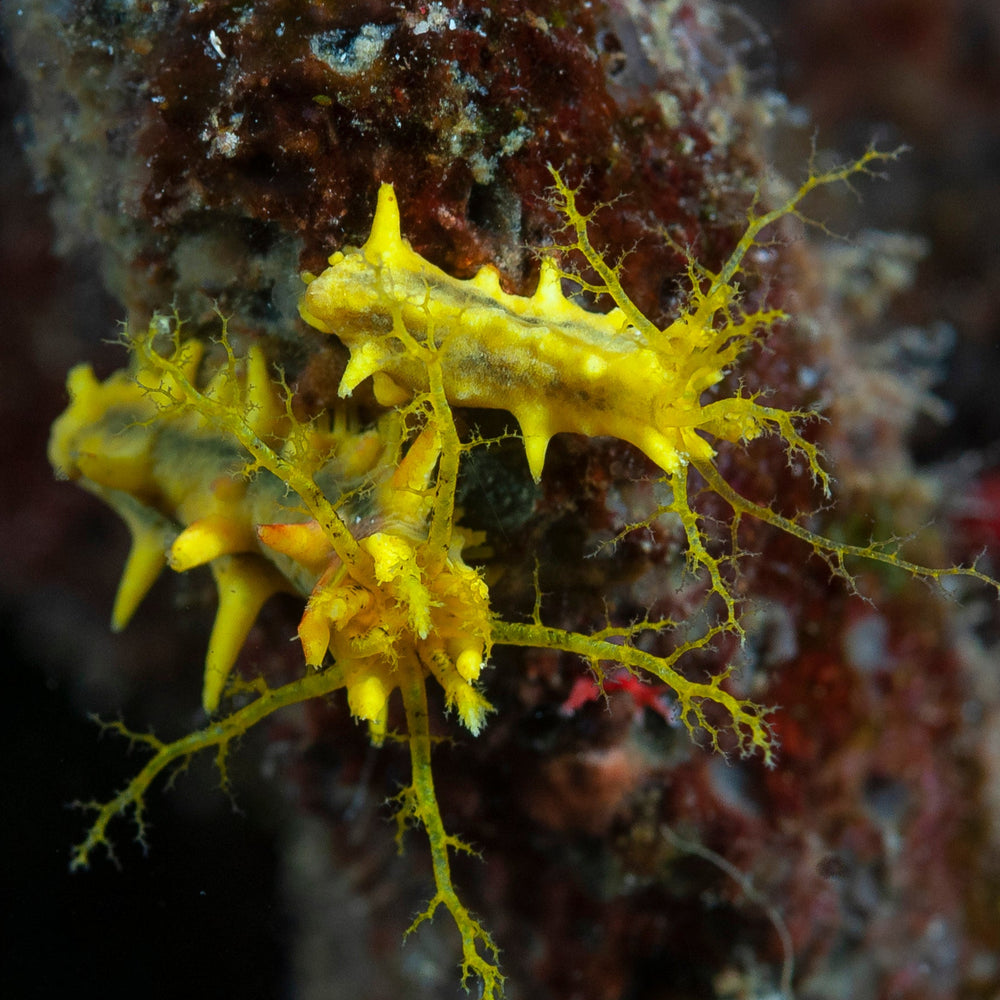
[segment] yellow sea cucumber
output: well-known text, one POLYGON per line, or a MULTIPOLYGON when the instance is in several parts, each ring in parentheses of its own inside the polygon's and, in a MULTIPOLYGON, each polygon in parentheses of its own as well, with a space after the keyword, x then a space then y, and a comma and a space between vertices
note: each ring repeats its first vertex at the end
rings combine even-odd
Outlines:
POLYGON ((221 599, 206 663, 203 703, 212 720, 207 727, 169 744, 143 736, 154 757, 124 789, 103 805, 72 863, 85 866, 98 845, 111 850, 106 831, 114 816, 131 811, 143 837, 143 796, 151 781, 170 764, 212 747, 224 776, 226 748, 245 730, 281 707, 344 689, 353 716, 367 722, 374 740, 386 739, 388 699, 399 690, 405 717, 412 781, 396 799, 399 832, 416 823, 429 837, 436 892, 413 928, 444 906, 462 936, 462 978, 479 977, 486 999, 501 996, 503 980, 493 939, 461 902, 451 878, 450 853, 466 846, 444 829, 433 783, 426 682, 440 684, 448 706, 472 735, 480 732, 491 708, 480 686, 492 646, 513 645, 566 651, 582 657, 601 678, 604 663, 657 679, 673 691, 680 721, 715 747, 775 760, 767 708, 739 698, 726 687, 730 665, 702 681, 686 678, 678 662, 725 633, 742 634, 731 574, 742 517, 754 517, 792 534, 847 577, 845 559, 866 557, 931 580, 962 574, 998 586, 975 568, 928 568, 906 561, 892 545, 837 543, 738 494, 714 468, 715 441, 739 443, 772 431, 804 458, 815 481, 830 491, 817 449, 795 426, 806 414, 764 406, 751 395, 703 401, 753 338, 781 315, 777 310, 742 312, 735 277, 764 228, 791 213, 814 187, 848 178, 887 156, 870 149, 854 164, 811 176, 783 206, 767 212, 750 211, 747 229, 726 264, 714 275, 691 264, 689 306, 662 330, 643 316, 589 238, 589 219, 578 210, 574 193, 555 173, 555 190, 575 248, 599 277, 588 289, 612 297, 613 311, 591 313, 564 295, 563 280, 585 283, 545 256, 537 290, 529 298, 506 294, 491 267, 462 282, 417 255, 401 236, 394 189, 383 184, 371 232, 364 246, 332 255, 329 269, 308 283, 300 311, 311 324, 340 338, 352 353, 339 390, 345 398, 369 375, 385 413, 366 427, 350 399, 310 421, 297 417, 292 392, 257 347, 237 358, 225 333, 214 355, 183 335, 180 323, 160 321, 131 338, 133 366, 101 383, 86 366, 69 375, 70 406, 53 428, 49 455, 60 474, 78 480, 118 510, 133 532, 133 546, 115 604, 113 625, 122 628, 164 565, 179 571, 207 563, 215 574, 221 599), (708 613, 701 633, 676 635, 666 654, 647 653, 635 640, 675 630, 676 622, 646 620, 586 633, 546 625, 537 601, 528 621, 508 621, 494 612, 484 575, 465 558, 480 537, 459 525, 456 494, 464 454, 482 441, 461 439, 452 413, 455 406, 501 408, 513 413, 521 425, 530 474, 541 477, 549 439, 559 432, 615 436, 640 448, 662 471, 665 501, 643 523, 671 511, 684 527, 689 568, 703 575, 708 613), (305 663, 302 677, 275 689, 230 677, 237 653, 264 600, 281 588, 301 594, 307 603, 298 629, 305 663), (689 498, 691 470, 732 508, 732 550, 712 546, 709 527, 689 498), (228 709, 226 695, 237 690, 254 696, 248 704, 228 709))
MULTIPOLYGON (((586 218, 579 213, 573 191, 555 174, 556 191, 575 234, 574 246, 582 250, 616 306, 608 313, 590 312, 563 294, 563 278, 580 285, 580 279, 561 270, 554 256, 543 256, 537 289, 529 298, 504 293, 497 270, 487 265, 469 280, 455 279, 416 254, 401 235, 398 204, 392 185, 382 184, 370 236, 362 248, 334 253, 326 270, 309 283, 299 309, 303 317, 319 330, 336 335, 352 352, 339 392, 346 397, 366 377, 376 375, 375 392, 389 405, 427 388, 427 371, 398 334, 403 329, 419 339, 433 341, 441 361, 445 393, 451 405, 507 409, 519 420, 532 477, 540 479, 549 441, 557 432, 613 436, 634 444, 671 476, 691 460, 710 461, 715 453, 705 435, 730 441, 749 440, 770 426, 780 431, 789 443, 814 457, 816 451, 795 432, 791 420, 802 415, 765 407, 743 396, 702 404, 703 392, 718 382, 757 332, 782 316, 777 309, 736 316, 731 311, 737 293, 726 270, 705 289, 693 271, 690 308, 662 331, 641 314, 623 289, 616 274, 589 242, 586 218)), ((751 238, 730 264, 734 272, 751 238)), ((758 229, 774 220, 762 215, 758 229)))

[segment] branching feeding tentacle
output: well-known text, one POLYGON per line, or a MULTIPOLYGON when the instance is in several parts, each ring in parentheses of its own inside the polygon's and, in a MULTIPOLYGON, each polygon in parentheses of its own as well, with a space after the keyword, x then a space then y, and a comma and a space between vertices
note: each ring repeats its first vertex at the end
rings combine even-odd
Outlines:
POLYGON ((695 467, 712 490, 729 504, 736 515, 744 514, 771 525, 799 539, 811 547, 814 552, 828 564, 833 572, 853 586, 853 576, 847 568, 846 559, 851 558, 883 564, 902 571, 915 578, 940 584, 948 578, 966 578, 978 581, 994 589, 1000 598, 1000 582, 972 566, 930 567, 907 560, 899 554, 897 540, 884 542, 872 541, 863 546, 836 541, 812 531, 801 524, 780 515, 769 508, 752 502, 735 491, 710 463, 695 463, 695 467))
POLYGON ((168 743, 148 734, 133 733, 120 722, 103 725, 135 741, 147 744, 155 754, 117 795, 106 803, 86 803, 85 807, 95 809, 97 813, 85 839, 74 848, 70 868, 74 870, 89 867, 93 851, 102 846, 113 858, 113 849, 107 833, 108 826, 116 816, 125 816, 131 812, 138 831, 137 839, 145 849, 144 797, 150 786, 160 774, 177 764, 183 765, 195 755, 211 747, 217 747, 216 761, 223 787, 227 787, 226 752, 231 743, 265 718, 284 707, 325 696, 344 686, 344 675, 334 667, 320 673, 313 673, 275 689, 258 687, 259 695, 251 703, 204 728, 168 743))
POLYGON ((760 751, 767 767, 774 766, 776 749, 772 730, 766 718, 771 709, 735 697, 723 685, 732 668, 726 668, 705 682, 691 681, 675 670, 678 661, 692 653, 709 647, 714 640, 730 630, 726 625, 712 625, 701 635, 685 642, 667 656, 659 657, 631 646, 614 643, 589 635, 536 624, 499 621, 494 626, 494 644, 554 649, 576 654, 589 662, 606 661, 623 666, 633 671, 644 671, 672 689, 678 701, 678 715, 693 736, 703 731, 715 751, 724 752, 723 734, 728 731, 735 737, 736 751, 743 757, 760 751), (723 726, 714 721, 706 710, 711 705, 720 710, 728 721, 723 726))
POLYGON ((483 983, 483 1000, 497 1000, 502 994, 503 978, 498 965, 499 951, 491 936, 459 899, 452 880, 449 850, 476 853, 460 839, 447 833, 442 821, 434 787, 431 763, 431 743, 424 678, 421 671, 411 664, 401 667, 407 675, 401 686, 408 729, 408 741, 411 763, 411 785, 400 795, 397 822, 400 833, 409 820, 417 822, 426 832, 430 846, 436 891, 424 910, 415 918, 406 933, 411 934, 425 921, 432 920, 436 911, 441 905, 449 912, 460 932, 462 943, 462 985, 467 987, 470 976, 477 976, 483 983))

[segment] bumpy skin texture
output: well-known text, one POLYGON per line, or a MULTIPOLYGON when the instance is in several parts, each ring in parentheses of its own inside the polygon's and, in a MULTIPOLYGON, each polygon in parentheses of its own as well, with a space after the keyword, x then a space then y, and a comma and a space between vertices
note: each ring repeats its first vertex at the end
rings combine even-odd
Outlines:
MULTIPOLYGON (((414 336, 432 339, 440 352, 446 393, 452 405, 506 409, 519 420, 532 477, 540 480, 550 437, 561 432, 617 437, 639 447, 665 472, 673 474, 692 457, 710 461, 714 452, 699 431, 733 441, 757 436, 768 411, 746 399, 724 401, 711 408, 701 406, 702 393, 720 381, 726 368, 745 347, 754 330, 778 317, 776 312, 757 314, 715 330, 712 320, 727 308, 733 291, 722 285, 703 295, 698 283, 690 310, 661 332, 625 298, 609 313, 594 313, 563 296, 563 273, 552 256, 543 257, 537 288, 529 298, 504 293, 497 270, 487 265, 468 281, 454 279, 416 254, 401 237, 398 208, 392 185, 382 184, 371 234, 362 248, 333 255, 328 269, 310 283, 300 309, 303 319, 324 332, 335 334, 352 351, 340 393, 348 396, 362 380, 377 373, 389 378, 375 385, 381 400, 391 404, 396 387, 406 396, 427 388, 426 372, 393 332, 397 322, 414 336)), ((603 276, 618 285, 609 271, 603 276)))
MULTIPOLYGON (((220 606, 207 655, 203 704, 209 714, 215 711, 233 663, 262 604, 281 589, 309 593, 311 567, 286 560, 279 571, 267 562, 257 529, 281 512, 284 521, 299 522, 305 515, 284 503, 285 485, 270 472, 244 479, 239 475, 244 461, 238 442, 177 405, 184 391, 178 383, 141 364, 99 383, 89 365, 78 366, 69 375, 70 406, 54 425, 49 448, 50 460, 61 476, 79 481, 112 506, 128 524, 134 541, 111 616, 115 631, 124 628, 165 565, 179 572, 210 563, 218 585, 220 606)), ((351 436, 344 425, 321 432, 313 427, 297 426, 275 391, 262 353, 254 348, 246 359, 245 370, 232 384, 223 373, 207 394, 231 401, 236 390, 248 428, 263 440, 281 440, 309 457, 307 467, 320 483, 332 480, 347 489, 369 471, 383 446, 374 432, 351 436)), ((185 341, 173 359, 184 379, 195 379, 205 351, 199 342, 185 341)))
MULTIPOLYGON (((772 429, 827 493, 830 485, 815 448, 794 426, 804 414, 763 406, 752 397, 705 398, 753 337, 781 314, 774 311, 742 312, 734 277, 767 228, 790 213, 817 187, 845 180, 888 156, 870 149, 857 162, 808 177, 787 202, 768 212, 750 211, 746 232, 718 274, 690 265, 691 300, 662 332, 642 314, 590 239, 590 221, 577 209, 575 193, 555 174, 556 191, 576 250, 600 277, 585 286, 614 300, 612 313, 590 313, 564 297, 563 278, 586 284, 548 261, 534 296, 522 299, 503 292, 492 270, 460 282, 427 263, 402 240, 393 190, 383 185, 370 238, 360 250, 334 254, 329 271, 308 283, 302 316, 339 336, 352 353, 339 390, 345 398, 369 375, 385 412, 368 430, 351 401, 308 421, 296 416, 293 393, 254 348, 240 361, 223 326, 221 353, 202 372, 202 348, 183 338, 179 324, 156 323, 132 339, 134 368, 99 383, 85 366, 70 374, 72 403, 54 427, 49 456, 62 475, 80 479, 122 513, 136 538, 115 609, 115 625, 123 625, 165 562, 180 571, 208 562, 215 573, 221 599, 206 666, 204 707, 214 714, 227 695, 254 695, 249 704, 224 709, 214 725, 168 745, 147 735, 154 758, 98 815, 73 862, 85 866, 116 814, 132 810, 141 829, 144 790, 165 767, 212 746, 223 769, 229 742, 280 708, 345 690, 352 716, 367 722, 376 745, 388 736, 389 697, 399 690, 405 722, 412 780, 396 798, 398 834, 414 823, 428 834, 436 891, 410 931, 444 907, 462 936, 462 984, 477 977, 487 999, 503 994, 495 940, 459 897, 451 873, 452 854, 470 848, 445 828, 433 780, 427 682, 433 680, 467 731, 479 736, 491 707, 478 685, 493 646, 519 646, 577 655, 589 663, 600 686, 610 669, 657 681, 673 692, 678 720, 715 749, 775 762, 770 710, 731 689, 732 662, 702 681, 684 674, 681 661, 743 631, 737 589, 740 522, 754 518, 804 544, 850 582, 847 559, 862 558, 932 581, 962 576, 999 586, 975 568, 929 568, 902 557, 895 544, 838 542, 739 494, 716 468, 712 438, 743 444, 772 429), (471 404, 510 410, 520 421, 530 469, 540 478, 549 437, 561 430, 618 437, 637 445, 659 466, 664 498, 646 519, 627 524, 624 534, 673 516, 685 534, 687 566, 705 580, 702 599, 684 621, 646 616, 586 633, 545 622, 539 590, 528 621, 506 620, 493 613, 485 574, 464 562, 465 550, 482 539, 458 525, 457 490, 464 455, 491 442, 459 431, 453 407, 471 404), (288 587, 309 596, 299 629, 306 673, 279 688, 228 680, 237 652, 264 600, 288 587), (709 519, 698 509, 690 471, 729 508, 730 546, 720 549, 709 519)), ((726 861, 704 845, 689 848, 729 872, 726 861)), ((792 961, 786 952, 782 989, 789 986, 792 961)), ((773 917, 784 943, 791 939, 779 918, 773 917)))

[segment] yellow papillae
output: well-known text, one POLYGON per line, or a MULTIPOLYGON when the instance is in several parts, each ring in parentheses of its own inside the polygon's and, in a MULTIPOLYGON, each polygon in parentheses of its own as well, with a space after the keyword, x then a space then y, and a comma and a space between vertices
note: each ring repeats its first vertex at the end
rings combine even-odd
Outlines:
POLYGON ((589 313, 564 295, 563 280, 584 284, 546 256, 532 297, 508 295, 491 267, 466 282, 453 278, 416 254, 402 237, 393 187, 382 185, 370 236, 362 248, 332 255, 328 270, 308 284, 300 312, 315 327, 339 337, 351 352, 339 393, 346 398, 368 376, 385 414, 363 429, 349 401, 309 423, 296 418, 285 381, 274 378, 259 347, 237 359, 224 333, 215 356, 160 321, 132 339, 133 367, 100 383, 86 366, 69 376, 70 406, 53 428, 49 457, 60 474, 79 481, 121 513, 134 539, 114 608, 113 627, 123 628, 165 564, 181 572, 207 563, 218 585, 219 607, 206 658, 203 704, 214 715, 231 690, 254 696, 250 703, 221 713, 206 728, 169 744, 141 735, 154 757, 112 801, 95 805, 98 817, 74 855, 73 867, 86 865, 116 815, 131 811, 143 838, 143 795, 157 774, 203 749, 214 748, 224 778, 228 745, 250 727, 284 706, 344 690, 352 715, 366 722, 376 743, 387 737, 392 693, 399 691, 412 780, 396 799, 398 832, 417 824, 427 833, 434 871, 435 893, 411 930, 444 906, 461 934, 463 983, 478 977, 485 1000, 500 998, 503 983, 495 942, 459 899, 450 872, 450 852, 469 848, 443 827, 433 782, 426 686, 429 680, 443 688, 446 705, 473 736, 481 731, 491 707, 478 687, 492 647, 501 644, 558 650, 580 656, 601 679, 607 663, 662 682, 674 692, 678 719, 717 750, 775 759, 767 708, 736 697, 726 685, 731 665, 700 682, 685 677, 678 662, 728 633, 742 635, 733 580, 741 518, 752 517, 793 535, 848 579, 847 558, 871 559, 929 580, 963 575, 999 586, 974 568, 926 568, 905 560, 891 544, 839 544, 738 494, 712 464, 717 441, 739 444, 770 431, 801 457, 825 493, 830 485, 815 445, 800 435, 795 424, 808 414, 765 407, 752 397, 705 399, 752 339, 781 315, 777 310, 742 312, 734 278, 764 228, 791 213, 814 187, 845 179, 887 156, 870 150, 857 163, 810 177, 782 207, 762 214, 751 208, 746 232, 717 275, 690 265, 691 298, 682 314, 661 330, 641 314, 589 237, 589 217, 579 212, 573 191, 555 174, 555 190, 575 249, 599 278, 586 287, 615 301, 611 313, 589 313), (484 539, 458 526, 455 499, 463 454, 482 441, 461 441, 451 409, 459 405, 509 410, 520 422, 530 474, 540 478, 549 441, 557 432, 615 436, 640 448, 661 469, 666 501, 629 530, 671 513, 684 528, 689 569, 703 579, 705 599, 695 623, 644 620, 587 634, 545 625, 539 596, 528 621, 508 621, 494 615, 485 579, 463 554, 484 539), (262 604, 280 589, 307 599, 298 632, 305 662, 302 678, 276 688, 232 680, 232 666, 262 604), (707 487, 732 508, 731 549, 716 545, 712 529, 688 498, 707 487))
MULTIPOLYGON (((346 396, 367 376, 380 376, 379 397, 403 398, 427 389, 427 370, 404 345, 398 328, 421 340, 432 339, 441 361, 445 394, 452 405, 507 409, 519 420, 532 477, 540 479, 549 440, 558 432, 615 436, 636 445, 668 474, 693 458, 711 461, 715 451, 699 431, 730 441, 753 438, 774 421, 774 412, 742 397, 702 407, 701 394, 719 380, 756 331, 781 315, 773 310, 734 319, 725 313, 735 291, 727 287, 704 292, 693 278, 691 310, 661 332, 641 315, 618 287, 617 307, 607 314, 588 312, 562 294, 563 273, 551 256, 543 258, 538 287, 530 298, 503 293, 496 270, 485 266, 470 280, 454 279, 416 254, 401 235, 398 205, 392 186, 382 184, 370 237, 360 249, 333 254, 328 269, 309 283, 300 307, 303 318, 320 330, 337 335, 352 351, 339 391, 346 396), (715 320, 724 316, 729 322, 716 330, 715 320)), ((569 221, 577 227, 578 245, 608 270, 586 239, 586 221, 576 210, 573 192, 556 177, 569 221)))
POLYGON ((332 550, 321 530, 312 533, 309 551, 299 553, 298 568, 290 559, 277 561, 267 543, 268 531, 311 531, 307 511, 281 478, 264 467, 252 475, 254 460, 234 434, 211 419, 216 414, 241 423, 244 435, 270 450, 269 440, 319 478, 332 477, 348 492, 375 461, 384 461, 377 431, 350 432, 345 426, 322 428, 296 421, 268 371, 263 353, 254 347, 241 365, 231 356, 203 391, 194 388, 204 352, 202 344, 176 339, 171 357, 163 358, 151 347, 158 330, 154 325, 145 337, 135 339, 136 359, 130 372, 117 372, 101 384, 86 365, 73 370, 69 379, 71 405, 53 426, 49 457, 60 475, 76 480, 117 509, 131 530, 133 542, 113 610, 113 627, 123 629, 166 564, 178 573, 209 564, 218 589, 219 606, 206 657, 203 704, 208 714, 215 712, 240 649, 263 604, 278 591, 309 593, 319 573, 328 565, 332 550), (358 454, 368 456, 369 466, 358 470, 358 454), (277 517, 292 523, 270 524, 277 517))

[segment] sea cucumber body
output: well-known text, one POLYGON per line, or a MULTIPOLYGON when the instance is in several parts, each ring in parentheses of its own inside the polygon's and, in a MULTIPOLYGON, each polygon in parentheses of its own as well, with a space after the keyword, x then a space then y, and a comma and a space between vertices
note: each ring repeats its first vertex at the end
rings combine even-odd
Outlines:
MULTIPOLYGON (((207 655, 203 703, 209 714, 215 711, 237 656, 263 602, 281 590, 311 596, 323 574, 338 561, 297 497, 279 478, 263 468, 245 477, 249 457, 232 436, 176 402, 182 397, 179 388, 143 367, 117 372, 101 383, 88 365, 75 368, 69 376, 70 405, 55 423, 49 445, 50 460, 62 476, 79 481, 124 517, 132 535, 132 546, 111 617, 115 630, 125 627, 164 566, 181 572, 209 564, 219 591, 219 607, 207 655)), ((279 448, 297 435, 308 435, 313 476, 319 488, 336 499, 366 479, 385 455, 378 431, 293 425, 278 398, 261 353, 252 348, 243 373, 213 383, 210 391, 279 448)), ((353 503, 349 514, 359 537, 377 530, 378 515, 353 503)), ((188 376, 195 378, 203 348, 190 340, 176 349, 188 376)))
POLYGON ((411 344, 433 346, 441 363, 445 392, 451 405, 504 409, 514 414, 522 428, 530 471, 539 479, 549 439, 558 432, 614 436, 636 445, 666 472, 673 473, 692 456, 710 459, 714 450, 696 431, 701 393, 723 374, 713 355, 704 360, 689 339, 673 358, 671 326, 652 345, 618 307, 607 313, 589 312, 563 295, 561 273, 551 258, 544 259, 536 293, 525 297, 504 293, 495 268, 485 267, 469 280, 456 279, 419 256, 400 235, 398 208, 391 186, 382 185, 371 235, 363 247, 333 254, 328 269, 310 281, 299 309, 314 327, 337 336, 352 352, 339 392, 348 396, 363 379, 374 374, 376 393, 389 405, 427 388, 427 366, 411 344))

